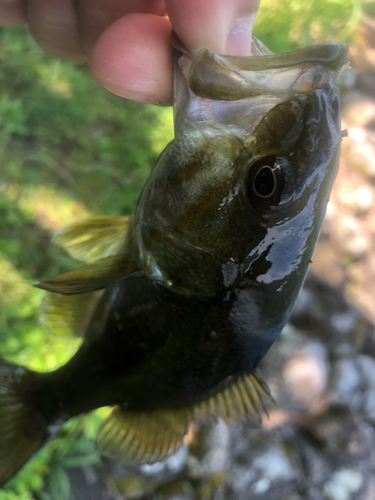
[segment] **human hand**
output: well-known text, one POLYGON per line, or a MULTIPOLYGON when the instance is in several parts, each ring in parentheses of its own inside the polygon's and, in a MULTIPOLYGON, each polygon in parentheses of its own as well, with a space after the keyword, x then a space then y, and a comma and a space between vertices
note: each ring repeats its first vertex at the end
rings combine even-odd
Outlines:
POLYGON ((74 0, 0 0, 0 25, 9 26, 27 23, 34 38, 46 51, 59 57, 78 60, 88 58, 93 75, 106 89, 129 99, 157 104, 172 104, 172 57, 171 32, 172 26, 181 41, 190 48, 198 48, 204 44, 220 54, 249 55, 250 51, 252 25, 260 0, 74 0))

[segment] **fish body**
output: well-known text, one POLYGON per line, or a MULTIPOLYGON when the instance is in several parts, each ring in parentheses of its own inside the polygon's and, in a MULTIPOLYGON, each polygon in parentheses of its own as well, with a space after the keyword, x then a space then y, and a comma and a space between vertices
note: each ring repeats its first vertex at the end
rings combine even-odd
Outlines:
POLYGON ((88 265, 38 285, 48 291, 44 307, 46 323, 57 333, 83 336, 82 346, 68 363, 51 373, 37 373, 0 360, 0 485, 5 483, 69 417, 103 406, 117 406, 99 434, 98 443, 104 452, 128 464, 151 463, 172 453, 180 446, 189 421, 198 414, 229 417, 256 415, 264 397, 271 397, 256 368, 286 323, 306 273, 319 232, 337 167, 341 138, 338 91, 334 86, 334 78, 346 59, 347 47, 342 44, 325 44, 275 56, 254 38, 252 56, 245 58, 219 56, 206 47, 192 53, 175 40, 175 138, 162 153, 142 191, 133 217, 97 217, 69 226, 58 233, 55 241, 88 265), (9 449, 17 450, 9 458, 9 449))

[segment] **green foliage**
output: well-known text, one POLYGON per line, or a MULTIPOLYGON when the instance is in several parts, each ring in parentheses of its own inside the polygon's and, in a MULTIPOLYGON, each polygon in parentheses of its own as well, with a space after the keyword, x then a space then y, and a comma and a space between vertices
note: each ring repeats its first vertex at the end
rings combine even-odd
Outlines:
MULTIPOLYGON (((0 276, 0 357, 39 371, 52 370, 66 362, 78 348, 80 340, 64 340, 51 335, 39 322, 38 311, 43 295, 42 291, 31 286, 37 281, 56 275, 77 265, 61 249, 49 245, 53 231, 81 218, 96 214, 132 214, 139 193, 159 153, 172 136, 171 110, 142 105, 113 96, 94 82, 85 64, 57 61, 38 48, 24 28, 0 30, 0 276)), ((49 444, 38 453, 0 493, 0 500, 30 500, 35 497, 45 500, 64 500, 70 498, 70 487, 67 473, 70 468, 99 464, 100 460, 94 444, 98 428, 103 419, 104 410, 70 420, 49 444)))
POLYGON ((292 0, 286 3, 280 0, 262 0, 253 32, 273 51, 278 53, 295 49, 304 46, 329 41, 349 42, 351 33, 359 21, 362 12, 371 3, 365 0, 292 0))
POLYGON ((8 483, 6 489, 0 492, 0 500, 11 500, 16 497, 27 500, 31 498, 30 493, 36 494, 44 500, 68 500, 70 496, 70 484, 67 474, 68 468, 100 464, 100 457, 95 447, 90 429, 93 423, 96 432, 101 420, 96 411, 91 417, 79 417, 67 423, 54 440, 38 453, 15 478, 8 483), (92 422, 87 426, 88 434, 86 430, 86 420, 92 422))

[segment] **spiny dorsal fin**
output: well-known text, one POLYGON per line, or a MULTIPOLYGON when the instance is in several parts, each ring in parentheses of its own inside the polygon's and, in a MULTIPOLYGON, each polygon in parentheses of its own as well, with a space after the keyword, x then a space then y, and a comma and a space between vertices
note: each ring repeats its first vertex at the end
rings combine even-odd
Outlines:
POLYGON ((268 415, 267 409, 263 401, 263 397, 271 402, 275 402, 266 383, 256 370, 248 374, 244 374, 238 377, 231 377, 227 379, 214 390, 212 395, 201 402, 194 406, 194 412, 199 415, 204 419, 208 416, 221 417, 227 422, 231 418, 237 421, 239 415, 247 420, 251 415, 261 424, 261 410, 268 415))
POLYGON ((105 290, 78 295, 64 295, 57 293, 47 293, 42 303, 41 310, 42 320, 51 331, 55 334, 62 337, 84 337, 85 331, 93 313, 97 303, 105 290))
POLYGON ((37 284, 36 287, 52 292, 70 295, 75 294, 87 293, 103 289, 125 279, 142 273, 130 255, 117 255, 98 260, 88 265, 63 274, 53 279, 44 281, 37 284))
POLYGON ((84 219, 69 225, 55 232, 53 239, 54 242, 66 250, 70 255, 74 259, 88 263, 117 254, 123 251, 126 243, 127 233, 131 220, 131 216, 98 216, 84 219))
POLYGON ((103 453, 126 465, 132 465, 151 464, 164 459, 177 451, 182 444, 184 436, 187 430, 189 418, 189 409, 163 409, 140 412, 123 410, 119 407, 116 407, 104 424, 97 438, 97 444, 103 453))
POLYGON ((129 411, 116 407, 101 429, 97 441, 99 447, 103 453, 127 465, 140 465, 145 463, 150 464, 166 458, 178 450, 183 442, 183 438, 187 431, 189 422, 198 416, 204 420, 211 416, 215 418, 222 417, 227 423, 230 417, 237 421, 239 415, 245 419, 253 415, 261 423, 261 411, 268 413, 262 398, 274 401, 265 382, 257 371, 237 377, 231 377, 215 388, 212 394, 196 405, 175 409, 163 409, 148 411, 129 411))

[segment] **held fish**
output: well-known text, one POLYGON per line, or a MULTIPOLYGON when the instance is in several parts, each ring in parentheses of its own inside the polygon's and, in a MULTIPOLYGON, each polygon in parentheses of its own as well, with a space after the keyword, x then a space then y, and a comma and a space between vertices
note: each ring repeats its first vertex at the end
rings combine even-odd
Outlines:
POLYGON ((175 139, 165 148, 143 189, 133 217, 98 217, 78 222, 59 231, 54 240, 85 266, 37 285, 48 291, 43 307, 45 321, 56 334, 82 336, 82 345, 70 361, 55 371, 41 374, 0 360, 0 486, 10 479, 68 418, 107 405, 116 406, 98 435, 98 446, 107 454, 127 464, 154 463, 179 449, 189 422, 198 415, 228 418, 255 416, 264 408, 263 398, 273 399, 256 368, 285 325, 303 281, 317 239, 337 167, 341 138, 338 91, 334 85, 335 77, 346 61, 347 47, 343 44, 328 43, 276 55, 253 37, 253 54, 249 57, 221 56, 204 47, 195 52, 189 51, 175 38, 174 70, 175 76, 174 105, 175 139))

